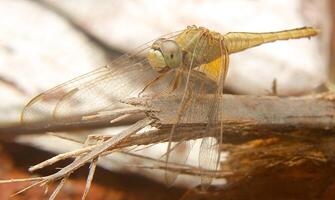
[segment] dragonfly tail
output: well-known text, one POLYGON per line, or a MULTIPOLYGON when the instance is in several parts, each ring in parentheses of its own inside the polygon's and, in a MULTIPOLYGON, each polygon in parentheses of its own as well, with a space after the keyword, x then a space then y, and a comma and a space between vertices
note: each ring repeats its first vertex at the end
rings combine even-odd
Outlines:
POLYGON ((223 36, 225 45, 227 48, 229 53, 233 53, 245 50, 246 49, 261 45, 262 44, 276 41, 280 40, 284 40, 304 38, 310 38, 310 37, 318 35, 320 32, 320 30, 310 27, 302 27, 302 28, 280 31, 276 32, 260 33, 235 32, 227 33, 227 34, 223 36))

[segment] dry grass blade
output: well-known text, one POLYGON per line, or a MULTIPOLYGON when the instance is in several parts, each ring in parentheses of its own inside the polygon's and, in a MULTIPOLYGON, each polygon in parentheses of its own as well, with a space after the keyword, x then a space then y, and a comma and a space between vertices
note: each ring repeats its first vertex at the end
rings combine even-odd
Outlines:
POLYGON ((0 180, 0 184, 9 183, 14 183, 23 182, 27 182, 40 181, 44 179, 43 177, 33 177, 35 178, 30 178, 18 179, 2 180, 0 180))
MULTIPOLYGON (((31 188, 37 185, 42 184, 43 184, 45 180, 44 180, 37 182, 30 185, 15 193, 10 196, 11 197, 17 196, 18 194, 22 193, 31 188)), ((27 181, 29 181, 28 179, 27 181)))
POLYGON ((67 179, 67 177, 66 177, 62 179, 52 194, 49 198, 49 200, 54 200, 64 185, 67 179))
MULTIPOLYGON (((58 193, 62 187, 65 183, 66 179, 77 169, 86 163, 92 161, 93 163, 91 166, 90 173, 87 180, 87 185, 85 191, 86 194, 90 187, 91 181, 92 181, 96 166, 96 162, 97 158, 110 148, 114 147, 125 139, 136 133, 138 131, 156 121, 151 119, 146 118, 146 119, 141 120, 122 132, 118 135, 107 140, 97 144, 98 145, 86 147, 88 150, 84 148, 78 151, 72 152, 70 154, 62 155, 53 159, 47 162, 44 162, 36 167, 32 168, 33 170, 38 168, 42 166, 46 166, 51 163, 55 162, 66 157, 78 156, 71 164, 70 164, 54 174, 48 176, 37 178, 25 179, 21 179, 17 182, 32 181, 40 180, 40 181, 29 186, 20 191, 16 194, 23 192, 32 187, 38 184, 44 185, 57 180, 62 179, 62 180, 53 193, 50 197, 51 199, 55 198, 58 193), (88 152, 84 155, 79 154, 84 152, 88 152)), ((15 180, 9 180, 5 181, 2 181, 2 183, 6 183, 15 182, 15 180)))
POLYGON ((96 146, 94 145, 92 146, 84 147, 80 149, 65 153, 61 154, 60 154, 49 159, 31 167, 29 169, 30 172, 33 172, 39 169, 41 169, 45 167, 49 166, 59 161, 70 158, 82 155, 82 154, 86 153, 91 150, 96 146))
POLYGON ((233 174, 232 171, 226 170, 219 170, 221 171, 212 170, 200 169, 200 168, 185 164, 181 164, 170 162, 167 165, 164 160, 158 159, 153 158, 128 152, 121 151, 120 153, 134 157, 147 160, 154 163, 155 164, 151 166, 143 165, 130 165, 128 166, 146 169, 161 170, 174 172, 178 172, 180 174, 184 174, 196 176, 203 176, 203 175, 214 178, 223 178, 233 174))
POLYGON ((133 165, 131 166, 145 169, 159 170, 168 171, 176 173, 181 174, 196 176, 203 176, 211 178, 217 178, 215 179, 225 178, 228 176, 234 175, 232 171, 225 171, 221 170, 219 171, 200 169, 200 168, 187 165, 181 166, 183 165, 175 165, 170 163, 167 165, 155 165, 151 166, 141 165, 133 165))
POLYGON ((98 158, 97 158, 95 159, 91 162, 88 178, 87 176, 87 179, 85 189, 84 194, 83 192, 82 200, 85 200, 88 193, 90 189, 94 174, 96 169, 98 158))
POLYGON ((114 146, 115 146, 121 142, 125 139, 136 133, 138 131, 154 122, 154 120, 150 119, 145 119, 136 123, 127 129, 119 133, 117 136, 113 137, 106 141, 96 146, 89 152, 85 155, 83 156, 79 159, 74 161, 70 164, 58 172, 54 174, 49 176, 48 179, 54 180, 55 179, 56 180, 66 175, 71 173, 86 163, 96 158, 102 154, 105 151, 114 146))

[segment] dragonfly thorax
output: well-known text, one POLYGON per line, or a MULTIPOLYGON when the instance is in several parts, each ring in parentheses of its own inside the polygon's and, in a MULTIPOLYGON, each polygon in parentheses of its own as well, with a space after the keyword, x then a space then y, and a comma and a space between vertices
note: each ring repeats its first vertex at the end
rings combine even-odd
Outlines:
POLYGON ((165 71, 169 69, 172 69, 180 67, 182 63, 182 51, 178 43, 173 40, 170 40, 162 38, 157 40, 152 44, 152 45, 149 51, 148 56, 148 60, 150 64, 153 68, 154 69, 159 72, 161 71, 165 71))

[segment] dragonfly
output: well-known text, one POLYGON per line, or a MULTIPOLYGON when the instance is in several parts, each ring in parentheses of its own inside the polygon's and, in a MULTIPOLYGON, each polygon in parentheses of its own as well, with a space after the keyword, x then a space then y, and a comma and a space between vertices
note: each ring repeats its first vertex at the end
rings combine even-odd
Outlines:
MULTIPOLYGON (((195 107, 202 100, 204 95, 210 94, 211 98, 205 103, 209 106, 205 114, 207 121, 203 134, 212 137, 204 137, 201 142, 198 158, 198 165, 199 169, 216 172, 220 167, 220 146, 224 132, 223 125, 220 119, 224 116, 224 108, 220 104, 220 99, 224 91, 224 84, 228 71, 230 55, 267 43, 283 40, 306 38, 318 35, 320 30, 310 27, 305 27, 281 31, 260 33, 252 32, 231 32, 224 34, 193 25, 183 30, 168 34, 145 44, 136 49, 131 53, 125 54, 108 65, 97 69, 42 93, 31 100, 22 111, 21 118, 22 123, 44 120, 46 126, 56 122, 67 122, 71 121, 80 123, 85 120, 85 116, 89 116, 103 111, 119 109, 126 105, 120 100, 134 97, 138 97, 146 95, 154 98, 168 94, 180 95, 179 108, 175 112, 174 120, 171 129, 166 152, 162 157, 166 164, 172 163, 184 165, 186 162, 195 142, 191 140, 173 141, 173 136, 180 133, 182 127, 192 116, 195 107)), ((166 183, 172 184, 178 176, 178 172, 165 172, 166 183)), ((211 184, 213 178, 204 174, 201 178, 201 185, 207 186, 211 184)))

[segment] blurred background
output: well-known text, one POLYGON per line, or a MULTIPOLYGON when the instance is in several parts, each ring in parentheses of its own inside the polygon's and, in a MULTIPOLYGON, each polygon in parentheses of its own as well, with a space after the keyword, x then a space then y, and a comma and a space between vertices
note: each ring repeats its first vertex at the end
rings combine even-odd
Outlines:
MULTIPOLYGON (((188 25, 203 26, 220 33, 233 32, 260 32, 275 31, 308 26, 312 26, 321 29, 321 35, 315 38, 278 42, 251 49, 232 56, 226 87, 230 92, 238 94, 252 94, 267 95, 272 94, 272 86, 275 79, 278 95, 301 95, 310 93, 326 83, 335 81, 335 35, 333 29, 335 5, 331 0, 221 0, 189 0, 185 1, 169 0, 158 1, 152 0, 123 1, 119 0, 84 0, 80 1, 70 0, 0 0, 0 122, 5 123, 18 121, 21 110, 30 98, 54 86, 100 66, 106 65, 114 59, 144 43, 167 33, 183 29, 188 25)), ((178 187, 166 188, 162 183, 162 178, 159 174, 146 171, 139 172, 147 178, 126 174, 139 171, 133 168, 125 171, 125 165, 140 161, 115 155, 110 162, 107 161, 101 164, 104 168, 98 170, 90 199, 106 199, 112 195, 114 199, 146 199, 151 196, 157 199, 170 199, 179 198, 186 188, 192 187, 198 184, 197 180, 192 178, 180 178, 178 187)), ((27 166, 43 161, 54 154, 76 149, 79 145, 49 136, 28 136, 17 138, 15 142, 5 142, 0 144, 0 179, 24 177, 27 166)), ((85 181, 85 170, 83 170, 64 192, 64 198, 80 197, 85 181)), ((22 184, 16 185, 0 185, 0 195, 0 199, 6 199, 8 195, 15 192, 22 184)), ((43 195, 40 189, 36 194, 31 192, 21 197, 25 199, 30 195, 43 195)), ((156 149, 145 149, 147 155, 157 154, 156 149)), ((39 173, 50 173, 51 168, 39 173)))

